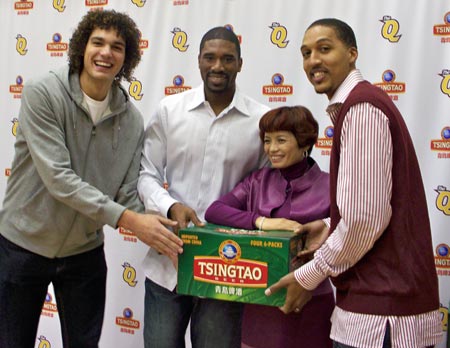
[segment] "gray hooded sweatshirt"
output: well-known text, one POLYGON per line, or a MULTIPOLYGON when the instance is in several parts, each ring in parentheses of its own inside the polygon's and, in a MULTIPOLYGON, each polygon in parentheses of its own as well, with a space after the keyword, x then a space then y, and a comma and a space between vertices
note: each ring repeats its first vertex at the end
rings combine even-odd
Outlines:
POLYGON ((70 74, 67 66, 55 72, 50 72, 40 79, 29 80, 24 87, 19 115, 19 124, 15 146, 15 155, 0 216, 0 233, 10 241, 30 251, 49 258, 71 256, 91 250, 103 244, 103 228, 105 224, 115 228, 121 215, 126 208, 140 212, 144 209, 138 196, 137 187, 144 130, 142 115, 129 100, 127 94, 121 87, 114 84, 111 91, 110 112, 99 124, 94 125, 86 109, 82 105, 83 96, 78 74, 70 74))

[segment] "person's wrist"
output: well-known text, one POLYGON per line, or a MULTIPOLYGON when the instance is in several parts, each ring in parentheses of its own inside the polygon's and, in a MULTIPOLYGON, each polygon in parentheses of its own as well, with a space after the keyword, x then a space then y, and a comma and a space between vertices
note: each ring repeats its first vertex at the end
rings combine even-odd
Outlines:
POLYGON ((137 215, 137 213, 128 209, 125 209, 119 219, 117 223, 117 227, 121 227, 125 229, 131 229, 131 226, 135 218, 135 215, 137 215))
POLYGON ((172 204, 167 211, 167 218, 172 219, 172 210, 175 206, 176 205, 180 203, 178 202, 176 202, 172 204))
POLYGON ((259 223, 259 230, 263 230, 263 225, 266 218, 265 216, 262 216, 259 223))

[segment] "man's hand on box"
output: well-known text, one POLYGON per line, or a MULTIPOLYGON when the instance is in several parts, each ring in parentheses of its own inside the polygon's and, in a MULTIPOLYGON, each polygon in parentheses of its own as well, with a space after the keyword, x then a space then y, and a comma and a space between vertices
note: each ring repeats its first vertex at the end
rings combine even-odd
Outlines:
POLYGON ((321 220, 317 220, 303 225, 300 232, 306 232, 306 237, 303 249, 297 253, 297 257, 301 259, 308 259, 312 258, 315 251, 318 250, 328 237, 329 235, 329 229, 327 225, 321 220))
POLYGON ((118 226, 122 227, 134 233, 137 238, 160 253, 172 257, 176 256, 184 251, 182 248, 183 244, 182 240, 166 227, 176 228, 177 222, 155 214, 140 214, 126 209, 118 221, 118 226))
POLYGON ((198 217, 195 211, 191 208, 187 206, 180 203, 175 203, 170 207, 168 216, 173 220, 177 221, 179 223, 173 229, 176 234, 178 235, 179 230, 187 227, 190 221, 196 226, 202 227, 204 224, 198 217))
POLYGON ((283 288, 287 289, 286 299, 284 305, 278 308, 284 313, 288 314, 292 312, 299 313, 307 302, 312 298, 312 291, 307 290, 302 287, 296 280, 294 276, 294 272, 291 272, 283 277, 276 283, 272 285, 264 291, 267 297, 283 288))

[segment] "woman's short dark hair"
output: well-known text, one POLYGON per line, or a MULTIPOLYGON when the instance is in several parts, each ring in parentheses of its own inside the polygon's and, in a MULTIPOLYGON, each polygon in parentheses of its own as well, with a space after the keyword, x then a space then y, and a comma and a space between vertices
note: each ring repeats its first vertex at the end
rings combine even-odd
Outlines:
POLYGON ((285 106, 273 109, 264 114, 259 123, 260 135, 261 140, 264 141, 265 132, 290 131, 296 139, 299 147, 303 147, 308 146, 308 153, 311 153, 313 147, 317 140, 319 127, 317 122, 310 111, 305 106, 285 106))
POLYGON ((131 82, 133 71, 140 61, 141 55, 139 45, 141 34, 133 20, 128 15, 112 10, 94 10, 86 13, 80 21, 71 38, 69 44, 69 48, 68 55, 70 71, 72 73, 76 72, 80 73, 84 66, 83 61, 86 47, 90 36, 95 29, 102 29, 106 30, 113 29, 117 31, 118 35, 125 40, 125 58, 123 66, 121 70, 116 76, 117 83, 123 78, 131 82))

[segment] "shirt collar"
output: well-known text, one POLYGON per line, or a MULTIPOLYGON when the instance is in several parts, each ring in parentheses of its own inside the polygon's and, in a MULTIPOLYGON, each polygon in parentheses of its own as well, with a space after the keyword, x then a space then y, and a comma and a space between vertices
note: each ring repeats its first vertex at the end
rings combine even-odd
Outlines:
POLYGON ((345 101, 350 93, 356 85, 360 82, 364 80, 362 74, 358 69, 355 69, 350 72, 346 78, 340 85, 332 97, 330 101, 326 110, 330 117, 333 123, 334 123, 337 115, 342 105, 345 101))
MULTIPOLYGON (((240 114, 242 114, 246 116, 250 116, 251 114, 248 108, 243 95, 240 91, 236 85, 236 89, 234 94, 233 99, 229 105, 222 113, 226 113, 234 108, 238 110, 240 114)), ((206 103, 204 92, 204 85, 202 84, 195 88, 193 96, 191 100, 188 104, 188 110, 190 111, 206 103)))
POLYGON ((202 84, 194 89, 194 93, 190 101, 188 102, 187 107, 188 110, 191 111, 196 108, 205 103, 205 98, 203 88, 203 84, 202 84))

